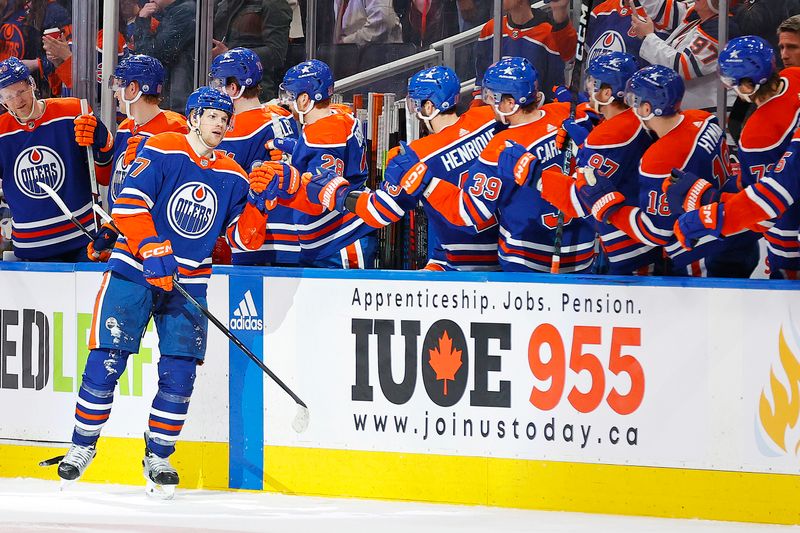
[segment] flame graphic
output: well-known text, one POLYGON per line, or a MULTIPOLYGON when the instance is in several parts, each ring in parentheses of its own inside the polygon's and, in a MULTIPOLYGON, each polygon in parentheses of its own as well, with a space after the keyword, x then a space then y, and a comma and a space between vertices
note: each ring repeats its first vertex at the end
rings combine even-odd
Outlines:
POLYGON ((31 162, 35 164, 37 164, 42 161, 42 156, 38 149, 34 149, 31 153, 30 158, 31 162))
POLYGON ((201 186, 198 186, 193 192, 193 196, 196 201, 201 202, 205 198, 206 194, 205 188, 201 186))
MULTIPOLYGON (((786 438, 788 430, 797 430, 797 423, 800 416, 800 363, 785 339, 783 328, 782 326, 779 333, 779 354, 781 367, 787 379, 787 384, 782 383, 775 374, 775 367, 771 368, 769 389, 772 399, 772 406, 768 398, 766 390, 762 390, 759 406, 759 417, 763 428, 771 440, 785 452, 788 452, 786 438)), ((800 447, 800 436, 795 443, 789 443, 794 445, 793 451, 796 456, 800 447)))

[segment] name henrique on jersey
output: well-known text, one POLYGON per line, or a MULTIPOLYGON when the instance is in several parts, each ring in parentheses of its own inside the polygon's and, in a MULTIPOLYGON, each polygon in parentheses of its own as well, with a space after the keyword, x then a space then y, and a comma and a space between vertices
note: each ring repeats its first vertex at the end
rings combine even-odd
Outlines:
MULTIPOLYGON (((471 166, 491 140, 497 125, 491 106, 472 107, 454 123, 439 132, 411 142, 408 147, 428 166, 427 174, 460 187, 467 177, 471 166)), ((496 226, 477 233, 474 228, 453 224, 423 197, 422 204, 428 219, 428 260, 447 270, 498 270, 497 253, 498 231, 496 226)), ((384 180, 380 190, 365 194, 358 202, 367 204, 358 210, 370 227, 380 227, 399 221, 405 212, 416 207, 418 199, 405 193, 402 188, 391 186, 384 180)))
MULTIPOLYGON (((185 136, 177 133, 163 133, 149 138, 132 165, 113 210, 113 217, 135 217, 145 237, 151 230, 147 226, 151 222, 159 238, 171 240, 174 255, 179 265, 180 281, 194 294, 204 296, 207 281, 211 273, 211 255, 217 238, 228 229, 229 244, 233 247, 238 246, 236 223, 245 205, 249 184, 246 173, 238 164, 221 152, 215 152, 213 158, 200 158, 189 145, 185 136)), ((109 269, 145 286, 150 286, 143 277, 141 258, 132 253, 125 238, 120 236, 108 264, 109 269)))
MULTIPOLYGON (((298 137, 295 121, 291 117, 291 113, 278 106, 266 104, 262 106, 236 114, 232 131, 228 132, 218 149, 224 151, 248 172, 270 158, 265 143, 279 137, 298 137)), ((300 244, 292 209, 278 204, 269 214, 266 230, 266 240, 258 251, 232 249, 232 264, 298 264, 300 252, 300 244)))
MULTIPOLYGON (((351 114, 337 108, 331 110, 331 114, 313 123, 303 127, 292 157, 292 163, 301 173, 308 172, 316 175, 323 170, 332 170, 349 181, 352 185, 362 187, 366 181, 368 173, 366 149, 360 121, 351 114)), ((294 219, 301 244, 301 262, 309 262, 338 254, 341 249, 359 239, 359 229, 365 222, 353 213, 339 213, 335 211, 316 215, 311 215, 294 210, 294 219)))
POLYGON ((62 254, 86 246, 88 239, 62 213, 53 201, 37 184, 40 180, 55 190, 73 214, 90 232, 95 230, 91 198, 91 190, 86 149, 75 143, 74 119, 81 114, 80 103, 76 98, 45 99, 46 109, 40 118, 21 125, 9 112, 0 117, 0 167, 0 181, 4 195, 12 213, 12 242, 16 256, 25 260, 35 260, 62 254))
MULTIPOLYGON (((556 208, 544 199, 535 187, 517 186, 513 181, 500 178, 498 174, 498 159, 506 140, 512 140, 524 146, 540 160, 543 169, 558 167, 563 163, 563 151, 556 149, 556 136, 559 126, 569 115, 569 103, 553 103, 541 107, 542 116, 533 122, 510 127, 494 136, 471 169, 460 190, 434 179, 425 193, 431 203, 438 206, 439 210, 453 222, 482 229, 499 223, 498 259, 503 271, 529 271, 550 272, 554 239, 558 215, 556 208)), ((594 258, 595 231, 592 225, 581 219, 565 219, 561 253, 561 272, 579 272, 590 268, 594 258)), ((578 115, 578 123, 588 120, 584 115, 578 115)))

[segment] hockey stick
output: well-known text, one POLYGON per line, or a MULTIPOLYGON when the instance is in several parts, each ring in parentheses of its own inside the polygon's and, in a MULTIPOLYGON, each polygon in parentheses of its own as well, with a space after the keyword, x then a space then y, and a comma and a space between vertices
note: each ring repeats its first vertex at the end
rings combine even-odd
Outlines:
MULTIPOLYGON (((100 199, 99 188, 96 176, 95 160, 92 146, 87 146, 86 149, 88 161, 89 172, 92 201, 93 205, 99 205, 100 199)), ((81 99, 80 102, 82 115, 88 114, 88 101, 85 99, 81 99)), ((100 225, 98 220, 98 216, 96 213, 93 215, 96 229, 99 231, 100 225)))
MULTIPOLYGON (((577 34, 577 39, 575 59, 569 87, 571 97, 570 106, 569 120, 574 120, 576 114, 577 100, 585 55, 585 44, 590 14, 593 7, 594 0, 581 0, 581 12, 577 34)), ((559 210, 557 216, 557 225, 555 234, 551 267, 551 273, 559 273, 560 269, 561 251, 565 217, 563 211, 559 210)), ((574 156, 573 142, 567 135, 565 139, 564 152, 564 157, 562 165, 562 172, 567 175, 571 175, 571 162, 574 156)))
POLYGON ((74 217, 72 213, 63 201, 58 195, 55 190, 43 182, 39 181, 37 184, 55 203, 61 212, 79 229, 92 241, 96 238, 74 217))
MULTIPOLYGON (((305 403, 276 375, 254 354, 223 324, 203 305, 190 295, 178 281, 178 277, 175 273, 173 285, 175 289, 195 307, 227 337, 285 392, 298 404, 298 409, 292 424, 293 429, 298 433, 305 431, 309 423, 309 412, 305 403)), ((113 219, 99 206, 92 207, 104 222, 113 223, 113 219)))

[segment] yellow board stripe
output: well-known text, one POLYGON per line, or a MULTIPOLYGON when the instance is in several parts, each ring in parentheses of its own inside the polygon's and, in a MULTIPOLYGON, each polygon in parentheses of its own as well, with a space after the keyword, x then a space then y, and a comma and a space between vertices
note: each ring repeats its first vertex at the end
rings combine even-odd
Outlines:
MULTIPOLYGON (((800 492, 800 476, 699 470, 486 458, 265 446, 265 491, 295 494, 418 501, 535 509, 786 524, 800 524, 800 509, 795 498, 800 492)), ((228 447, 226 443, 179 442, 172 462, 180 472, 182 488, 228 489, 228 447)), ((141 461, 143 445, 141 439, 103 438, 99 442, 98 455, 84 477, 84 481, 142 485, 141 461)), ((64 448, 0 444, 0 476, 57 479, 56 467, 38 468, 38 461, 64 453, 64 448)))

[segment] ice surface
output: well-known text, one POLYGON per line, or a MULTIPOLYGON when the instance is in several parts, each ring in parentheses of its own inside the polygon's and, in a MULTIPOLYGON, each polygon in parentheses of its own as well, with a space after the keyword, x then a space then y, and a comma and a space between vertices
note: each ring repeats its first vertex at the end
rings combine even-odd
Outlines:
POLYGON ((800 527, 792 527, 690 520, 679 520, 572 513, 529 511, 484 507, 292 496, 279 494, 179 489, 173 501, 152 500, 145 496, 143 486, 131 486, 77 483, 60 492, 58 481, 19 479, 0 479, 0 531, 4 533, 66 531, 70 532, 161 533, 215 532, 346 533, 368 532, 373 533, 564 533, 635 532, 639 533, 684 532, 692 533, 800 531, 800 527))

